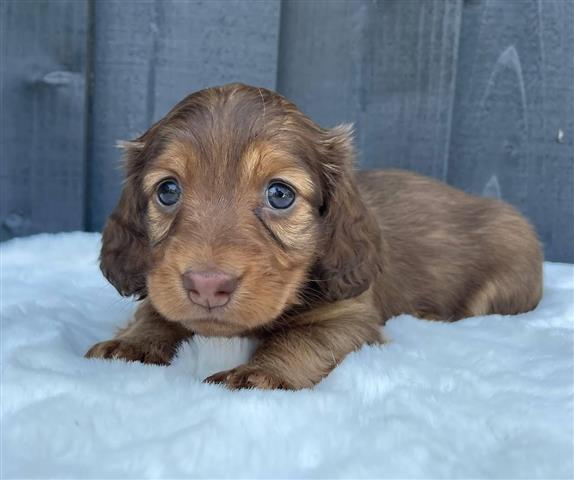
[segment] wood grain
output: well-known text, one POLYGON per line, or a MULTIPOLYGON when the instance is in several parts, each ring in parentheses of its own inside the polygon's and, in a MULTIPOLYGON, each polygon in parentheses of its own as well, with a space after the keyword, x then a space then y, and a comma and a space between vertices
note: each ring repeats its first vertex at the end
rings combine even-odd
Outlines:
POLYGON ((345 122, 355 123, 361 167, 401 167, 445 179, 449 144, 462 0, 393 0, 374 2, 366 0, 333 2, 323 1, 287 1, 283 6, 278 88, 314 119, 326 127, 345 122))
POLYGON ((574 261, 574 56, 571 49, 574 44, 574 2, 567 0, 532 0, 478 1, 465 2, 459 61, 454 118, 448 175, 448 182, 472 192, 500 197, 515 205, 533 221, 543 241, 548 259, 559 261, 574 261), (564 137, 559 140, 560 130, 564 137))

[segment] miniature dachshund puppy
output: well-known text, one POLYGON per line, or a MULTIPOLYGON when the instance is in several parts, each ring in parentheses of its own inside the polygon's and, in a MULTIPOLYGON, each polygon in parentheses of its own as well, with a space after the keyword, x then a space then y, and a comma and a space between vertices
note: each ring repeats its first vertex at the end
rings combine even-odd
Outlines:
POLYGON ((452 321, 470 316, 527 312, 538 304, 542 290, 542 249, 529 222, 509 205, 496 200, 472 196, 433 179, 400 170, 355 172, 352 135, 350 127, 321 128, 279 94, 262 88, 233 84, 199 91, 186 97, 142 136, 124 144, 126 177, 121 198, 103 230, 101 271, 123 296, 136 296, 141 302, 133 320, 112 339, 95 344, 86 357, 113 358, 168 365, 180 344, 194 336, 256 336, 261 342, 248 363, 205 379, 231 388, 298 389, 313 387, 349 353, 365 344, 383 343, 381 328, 387 319, 403 313, 430 320, 452 321))

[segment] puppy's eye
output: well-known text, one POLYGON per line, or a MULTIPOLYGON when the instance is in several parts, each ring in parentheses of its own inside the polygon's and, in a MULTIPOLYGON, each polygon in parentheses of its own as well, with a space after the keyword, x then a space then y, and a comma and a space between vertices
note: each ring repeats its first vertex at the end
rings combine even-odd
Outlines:
POLYGON ((165 206, 172 206, 178 202, 181 194, 181 189, 179 185, 176 181, 172 179, 168 179, 159 184, 157 188, 157 197, 160 203, 165 206))
POLYGON ((268 187, 266 193, 268 202, 271 207, 277 209, 286 209, 292 205, 295 199, 295 193, 291 187, 281 182, 272 182, 268 187))

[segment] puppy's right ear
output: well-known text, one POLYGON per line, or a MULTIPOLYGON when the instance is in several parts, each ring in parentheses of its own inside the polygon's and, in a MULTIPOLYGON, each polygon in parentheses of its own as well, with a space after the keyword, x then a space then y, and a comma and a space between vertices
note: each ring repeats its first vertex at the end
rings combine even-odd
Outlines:
POLYGON ((144 144, 143 137, 131 142, 123 142, 119 145, 124 149, 127 174, 119 202, 110 216, 105 226, 102 237, 102 246, 100 256, 100 268, 106 278, 117 290, 123 296, 130 296, 134 295, 141 299, 147 296, 146 279, 149 259, 151 252, 146 226, 146 217, 145 213, 146 205, 141 188, 138 172, 142 170, 140 165, 144 144))

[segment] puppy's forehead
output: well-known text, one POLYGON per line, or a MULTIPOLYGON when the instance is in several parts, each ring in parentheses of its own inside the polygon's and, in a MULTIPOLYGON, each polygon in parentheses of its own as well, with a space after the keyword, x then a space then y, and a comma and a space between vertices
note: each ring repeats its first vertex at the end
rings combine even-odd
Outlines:
POLYGON ((303 195, 313 196, 313 176, 303 158, 290 148, 290 134, 288 126, 291 121, 288 114, 276 108, 263 111, 260 104, 256 109, 251 101, 235 103, 217 101, 185 112, 164 125, 162 132, 162 146, 149 167, 145 182, 146 189, 152 188, 153 184, 163 177, 174 176, 186 182, 212 189, 233 188, 264 178, 278 178, 293 182, 303 195), (267 115, 267 121, 260 117, 267 115))
POLYGON ((253 87, 235 88, 229 87, 215 88, 196 93, 185 99, 172 110, 161 123, 160 135, 168 147, 173 143, 186 148, 192 153, 197 168, 205 168, 212 172, 218 168, 230 169, 235 167, 242 160, 243 154, 256 140, 273 134, 283 126, 293 112, 288 112, 279 96, 268 91, 267 106, 262 91, 253 87))

